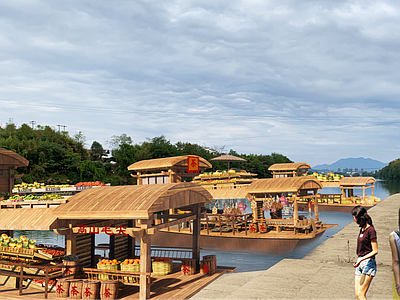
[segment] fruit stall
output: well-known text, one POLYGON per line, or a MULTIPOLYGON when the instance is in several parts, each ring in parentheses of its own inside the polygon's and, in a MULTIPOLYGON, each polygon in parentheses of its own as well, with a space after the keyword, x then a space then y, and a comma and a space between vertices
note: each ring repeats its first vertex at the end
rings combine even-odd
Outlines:
MULTIPOLYGON (((55 271, 50 267, 61 269, 59 262, 67 256, 77 257, 81 272, 74 275, 104 284, 109 281, 118 282, 128 286, 133 285, 139 286, 139 299, 150 299, 150 283, 157 280, 157 276, 182 276, 181 265, 185 262, 184 269, 191 273, 200 274, 200 248, 199 241, 201 208, 212 200, 211 195, 202 187, 193 183, 169 183, 169 184, 104 187, 100 189, 87 189, 71 197, 64 203, 55 208, 30 208, 16 207, 0 209, 0 229, 6 244, 4 254, 7 258, 16 257, 15 264, 23 274, 17 273, 10 277, 22 276, 23 283, 27 285, 27 279, 33 285, 33 279, 38 280, 37 284, 43 284, 43 278, 29 278, 29 276, 37 276, 44 272, 46 285, 55 278, 55 271), (179 225, 188 222, 193 222, 192 245, 191 249, 156 249, 151 247, 152 235, 158 230, 179 225), (36 245, 33 237, 25 238, 12 236, 15 230, 51 230, 65 238, 65 256, 41 245, 36 245), (100 233, 104 233, 110 237, 110 253, 108 258, 98 261, 95 255, 94 236, 100 233), (171 209, 183 211, 183 214, 170 214, 171 209), (17 250, 10 252, 10 242, 17 250), (30 270, 35 263, 38 263, 36 270, 30 270), (135 241, 140 244, 140 248, 135 247, 135 241), (179 261, 178 269, 174 261, 179 261), (32 271, 39 274, 28 274, 32 271)), ((215 271, 216 259, 203 261, 203 269, 215 271)), ((57 278, 56 291, 66 291, 66 279, 57 278)), ((3 264, 12 265, 11 259, 3 264)), ((19 285, 21 293, 24 289, 19 285)))

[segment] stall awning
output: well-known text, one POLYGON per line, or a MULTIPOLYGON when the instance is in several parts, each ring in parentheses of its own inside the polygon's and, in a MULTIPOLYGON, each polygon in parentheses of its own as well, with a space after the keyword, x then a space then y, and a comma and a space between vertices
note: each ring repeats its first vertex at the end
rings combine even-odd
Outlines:
POLYGON ((339 184, 341 187, 346 186, 363 186, 372 185, 376 183, 376 179, 372 177, 343 177, 339 182, 339 184))
POLYGON ((251 182, 253 183, 246 189, 249 194, 256 194, 263 193, 267 194, 280 193, 296 193, 301 190, 312 190, 316 189, 318 190, 323 188, 320 182, 312 177, 287 177, 283 178, 279 178, 261 179, 251 182))
POLYGON ((225 188, 211 189, 207 188, 207 192, 208 190, 214 199, 242 199, 247 198, 248 190, 247 192, 247 187, 241 187, 239 188, 225 188))
POLYGON ((212 203, 212 197, 209 192, 199 185, 192 183, 170 183, 166 184, 139 185, 123 186, 109 186, 83 191, 69 198, 69 202, 61 205, 55 209, 54 214, 60 219, 81 219, 92 220, 99 219, 104 220, 127 219, 148 219, 154 213, 160 211, 187 206, 200 203, 212 203))
POLYGON ((20 155, 12 151, 2 148, 0 148, 0 166, 7 166, 22 167, 27 166, 29 165, 29 161, 20 155))
POLYGON ((53 215, 54 208, 40 208, 34 209, 26 208, 22 208, 18 209, 0 209, 0 229, 3 230, 51 230, 58 227, 56 225, 57 221, 57 217, 53 215))
MULTIPOLYGON (((128 166, 128 170, 139 171, 146 171, 164 169, 168 169, 177 166, 183 166, 181 167, 187 166, 187 160, 188 156, 187 155, 181 156, 162 158, 158 159, 144 160, 140 161, 128 166)), ((203 158, 199 157, 199 167, 203 169, 212 168, 212 165, 208 161, 203 158)), ((193 157, 197 157, 199 156, 191 155, 193 157)))

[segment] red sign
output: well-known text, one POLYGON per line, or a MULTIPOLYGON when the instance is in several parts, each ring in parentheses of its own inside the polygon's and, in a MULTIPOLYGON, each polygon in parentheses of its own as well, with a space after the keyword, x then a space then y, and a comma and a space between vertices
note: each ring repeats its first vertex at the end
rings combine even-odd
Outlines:
POLYGON ((198 173, 199 171, 199 157, 188 156, 187 171, 189 173, 198 173))
POLYGON ((115 228, 115 233, 113 230, 110 225, 105 226, 103 227, 99 227, 83 225, 77 225, 79 228, 77 233, 84 234, 94 234, 105 233, 108 235, 118 235, 123 234, 124 236, 128 236, 127 232, 126 234, 126 229, 128 229, 124 226, 119 226, 115 228))

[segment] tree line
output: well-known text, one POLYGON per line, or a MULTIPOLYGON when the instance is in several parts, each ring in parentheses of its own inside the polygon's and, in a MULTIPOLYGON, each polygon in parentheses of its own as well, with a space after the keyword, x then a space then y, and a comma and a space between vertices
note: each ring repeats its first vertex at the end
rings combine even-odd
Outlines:
MULTIPOLYGON (((66 183, 73 184, 84 181, 99 181, 113 185, 136 184, 136 180, 127 169, 130 164, 143 160, 185 155, 197 155, 209 161, 213 158, 220 156, 224 151, 224 147, 209 147, 202 145, 185 142, 172 143, 163 135, 149 139, 140 143, 134 144, 131 138, 125 134, 118 136, 112 136, 108 143, 112 151, 106 150, 99 142, 94 141, 88 150, 86 146, 86 138, 83 132, 79 132, 71 137, 67 131, 57 131, 49 126, 39 126, 32 128, 28 124, 23 124, 19 127, 12 123, 0 128, 0 148, 4 148, 15 152, 27 159, 30 164, 26 167, 21 167, 16 170, 17 174, 24 174, 22 181, 27 183, 42 182, 49 184, 61 184, 66 183)), ((268 169, 272 164, 293 162, 283 154, 273 153, 269 155, 240 154, 230 149, 229 154, 237 156, 247 160, 246 162, 230 162, 230 168, 243 169, 252 173, 256 173, 258 178, 266 178, 273 177, 268 169)), ((212 162, 213 168, 205 171, 227 170, 227 162, 212 162)))

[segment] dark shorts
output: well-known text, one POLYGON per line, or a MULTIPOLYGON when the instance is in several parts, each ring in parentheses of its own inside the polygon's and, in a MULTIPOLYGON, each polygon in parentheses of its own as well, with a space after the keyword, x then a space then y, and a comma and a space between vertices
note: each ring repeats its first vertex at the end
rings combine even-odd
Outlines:
POLYGON ((364 274, 367 275, 371 275, 373 278, 376 274, 377 268, 376 261, 374 258, 371 258, 363 260, 355 270, 355 275, 360 275, 364 274))

